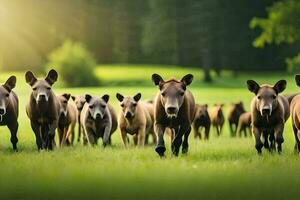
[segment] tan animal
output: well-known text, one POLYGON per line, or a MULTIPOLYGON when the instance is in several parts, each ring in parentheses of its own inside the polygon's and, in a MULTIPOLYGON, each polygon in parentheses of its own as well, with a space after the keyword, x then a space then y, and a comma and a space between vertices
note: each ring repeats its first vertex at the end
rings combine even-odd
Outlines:
POLYGON ((212 125, 216 130, 218 136, 220 136, 222 132, 222 130, 224 123, 224 117, 222 109, 224 105, 225 104, 215 104, 211 111, 209 113, 212 125))
POLYGON ((60 105, 59 101, 54 93, 52 89, 52 85, 57 81, 58 75, 55 70, 50 70, 48 74, 44 80, 38 80, 31 71, 26 72, 25 77, 27 83, 32 87, 32 91, 29 102, 26 107, 26 112, 31 122, 31 127, 35 134, 36 138, 36 143, 39 150, 44 149, 52 150, 53 148, 55 133, 56 129, 58 126, 58 122, 60 110, 60 105))
POLYGON ((251 112, 248 112, 241 114, 239 118, 238 128, 237 132, 237 136, 241 137, 241 133, 243 132, 245 137, 247 137, 247 129, 249 130, 249 134, 251 137, 251 112))
POLYGON ((251 111, 252 131, 256 142, 255 146, 259 155, 262 153, 262 147, 264 147, 270 151, 276 150, 275 143, 276 141, 277 145, 277 149, 278 153, 282 153, 282 144, 284 141, 283 135, 284 125, 290 114, 288 98, 278 95, 285 90, 287 84, 285 80, 281 80, 277 82, 274 86, 267 84, 260 85, 252 80, 248 80, 247 83, 248 89, 256 95, 252 100, 251 105, 251 111), (261 138, 261 134, 264 139, 264 143, 262 143, 261 138), (271 146, 268 144, 270 140, 271 146))
POLYGON ((74 137, 74 130, 76 123, 77 111, 75 105, 69 102, 70 96, 72 95, 66 93, 61 95, 57 96, 60 102, 61 107, 60 108, 60 112, 58 124, 58 128, 59 142, 60 146, 69 145, 73 145, 74 137))
POLYGON ((19 104, 18 98, 16 94, 12 89, 15 87, 16 83, 16 78, 15 76, 11 76, 4 84, 0 86, 0 126, 7 126, 10 131, 11 135, 10 141, 11 141, 13 148, 14 151, 17 151, 17 144, 18 140, 17 135, 18 129, 19 123, 18 125, 19 104))
POLYGON ((102 138, 104 146, 111 145, 111 136, 117 128, 117 116, 115 111, 112 106, 108 103, 109 99, 109 95, 103 95, 102 97, 87 95, 85 96, 86 102, 82 110, 81 117, 81 124, 89 144, 93 145, 97 145, 98 139, 102 138))
POLYGON ((208 105, 206 104, 202 105, 198 104, 196 104, 196 108, 195 117, 193 122, 194 136, 195 138, 199 137, 200 140, 201 138, 201 131, 200 129, 204 128, 204 139, 207 140, 209 139, 209 135, 211 122, 208 112, 207 107, 208 109, 208 105))
MULTIPOLYGON (((296 95, 295 95, 291 101, 290 108, 291 116, 292 120, 292 124, 295 140, 295 151, 299 153, 300 153, 300 94, 296 95)), ((300 75, 296 75, 295 78, 296 83, 300 88, 300 75)))
MULTIPOLYGON (((77 110, 77 114, 78 128, 78 135, 77 142, 80 142, 81 138, 81 134, 83 130, 82 129, 80 118, 81 116, 81 112, 86 101, 85 98, 85 96, 81 95, 77 95, 79 96, 71 96, 72 100, 75 102, 77 110)), ((86 141, 86 138, 83 139, 86 141)), ((83 133, 83 137, 85 137, 84 135, 83 133)))
POLYGON ((155 132, 158 137, 158 143, 155 150, 160 156, 164 156, 165 149, 164 136, 164 132, 167 127, 172 129, 175 134, 174 140, 172 142, 172 153, 176 156, 178 156, 181 145, 182 145, 182 153, 184 154, 188 152, 188 139, 191 129, 191 125, 194 119, 195 113, 195 103, 194 98, 192 94, 186 87, 191 84, 193 79, 193 75, 189 74, 185 76, 180 80, 173 78, 165 81, 161 76, 157 74, 153 74, 152 79, 155 85, 159 87, 159 91, 156 97, 155 102, 154 114, 155 124, 154 126, 155 132))
MULTIPOLYGON (((135 145, 138 145, 139 147, 143 147, 145 143, 146 137, 150 134, 154 135, 153 124, 154 119, 153 110, 153 104, 140 101, 141 93, 136 94, 134 97, 125 97, 117 92, 116 96, 120 103, 122 110, 119 115, 119 121, 118 121, 124 146, 127 150, 128 146, 127 132, 128 133, 134 136, 135 145)), ((156 144, 156 136, 155 139, 156 144)))

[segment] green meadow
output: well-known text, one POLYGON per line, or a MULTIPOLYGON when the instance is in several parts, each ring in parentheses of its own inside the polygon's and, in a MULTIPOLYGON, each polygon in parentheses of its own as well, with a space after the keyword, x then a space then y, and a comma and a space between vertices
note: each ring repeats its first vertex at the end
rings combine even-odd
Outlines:
MULTIPOLYGON (((12 74, 17 75, 17 85, 14 90, 18 94, 20 103, 19 129, 18 134, 19 141, 18 146, 19 152, 13 153, 10 141, 10 134, 6 127, 0 127, 0 199, 146 199, 274 199, 299 199, 300 189, 300 157, 294 154, 294 140, 290 120, 286 123, 284 134, 283 154, 279 155, 275 153, 271 154, 264 150, 262 156, 258 156, 254 147, 253 138, 230 138, 227 120, 221 137, 216 137, 216 133, 211 129, 209 141, 194 140, 192 131, 189 139, 190 147, 188 155, 175 158, 171 156, 170 147, 170 139, 166 134, 167 151, 166 158, 162 159, 155 153, 154 146, 148 146, 143 149, 135 148, 131 139, 129 150, 125 150, 121 141, 119 129, 114 133, 112 139, 113 146, 105 149, 100 145, 96 147, 83 146, 75 141, 74 147, 57 148, 51 152, 38 152, 35 142, 35 138, 25 111, 25 105, 29 98, 31 87, 25 83, 24 72, 6 72, 1 74, 0 78, 1 84, 12 74)), ((249 110, 249 105, 253 95, 248 90, 245 83, 247 79, 253 79, 261 83, 267 82, 273 84, 280 79, 286 79, 288 84, 284 94, 288 94, 300 91, 295 83, 293 74, 277 73, 241 73, 235 78, 231 72, 224 71, 221 77, 213 76, 215 81, 211 84, 203 83, 202 79, 203 73, 198 69, 167 66, 148 66, 102 65, 95 70, 101 82, 101 86, 88 88, 64 88, 59 79, 53 88, 56 94, 64 93, 101 95, 110 94, 110 102, 119 113, 120 107, 115 96, 116 92, 126 95, 133 95, 141 91, 143 100, 152 99, 158 90, 151 82, 151 74, 158 73, 167 79, 172 76, 179 78, 188 73, 194 74, 194 81, 189 88, 193 93, 198 103, 208 103, 210 108, 215 103, 225 103, 224 113, 225 117, 231 102, 243 101, 246 109, 249 110)))

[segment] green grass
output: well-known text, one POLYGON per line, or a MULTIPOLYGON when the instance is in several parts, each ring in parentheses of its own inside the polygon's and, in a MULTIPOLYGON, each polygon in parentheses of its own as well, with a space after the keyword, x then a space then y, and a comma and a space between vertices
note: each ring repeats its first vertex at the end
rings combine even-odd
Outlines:
MULTIPOLYGON (((24 81, 24 73, 12 73, 18 77, 16 91, 20 99, 19 153, 13 153, 9 139, 9 133, 6 127, 0 127, 0 199, 110 199, 272 199, 299 199, 300 167, 300 158, 293 153, 294 141, 290 121, 287 122, 284 133, 285 141, 282 155, 274 154, 270 155, 265 150, 262 157, 257 156, 252 138, 230 139, 227 123, 222 136, 218 139, 212 131, 211 138, 208 142, 195 140, 190 136, 190 150, 188 155, 177 158, 172 157, 170 151, 170 140, 166 135, 167 149, 167 156, 164 160, 158 157, 151 146, 141 150, 132 146, 132 142, 129 150, 124 150, 121 142, 119 130, 113 134, 113 148, 103 149, 100 145, 96 147, 84 147, 76 142, 75 147, 56 149, 52 152, 36 152, 35 138, 24 110, 31 89, 24 81)), ((160 73, 166 78, 173 75, 179 78, 187 73, 195 73, 195 82, 189 87, 195 96, 197 102, 213 104, 219 102, 225 103, 225 114, 230 103, 241 100, 245 103, 247 111, 249 108, 249 104, 253 95, 245 88, 245 80, 252 78, 262 83, 267 82, 274 83, 280 79, 288 79, 288 87, 285 93, 291 93, 300 91, 295 85, 292 74, 242 74, 234 80, 229 72, 225 72, 221 78, 211 85, 207 85, 201 82, 202 73, 196 69, 168 67, 141 68, 137 65, 130 68, 122 66, 101 66, 96 70, 98 76, 102 78, 104 86, 91 88, 63 88, 58 84, 54 86, 54 90, 57 94, 65 92, 70 92, 74 94, 82 94, 89 93, 94 95, 111 94, 111 104, 119 111, 119 106, 114 93, 119 92, 125 95, 133 95, 138 92, 142 92, 143 99, 152 99, 158 89, 151 84, 151 73, 160 73)), ((0 79, 2 84, 11 73, 1 73, 0 79)))

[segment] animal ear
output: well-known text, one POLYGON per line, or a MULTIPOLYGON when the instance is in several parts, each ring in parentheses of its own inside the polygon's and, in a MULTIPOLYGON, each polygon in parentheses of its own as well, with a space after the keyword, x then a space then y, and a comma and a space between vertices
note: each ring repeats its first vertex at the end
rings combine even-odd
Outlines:
POLYGON ((187 86, 191 84, 193 80, 193 75, 192 74, 188 74, 184 76, 181 80, 181 82, 182 82, 187 86))
POLYGON ((223 103, 221 104, 220 105, 221 108, 224 107, 224 104, 223 103))
POLYGON ((71 97, 74 102, 76 98, 76 97, 72 95, 71 97))
POLYGON ((204 107, 208 108, 208 104, 204 104, 204 107))
POLYGON ((286 87, 287 83, 286 80, 281 80, 279 81, 275 84, 273 88, 276 92, 278 94, 284 91, 286 87))
POLYGON ((257 94, 260 88, 259 84, 253 80, 248 80, 247 82, 247 86, 249 90, 250 91, 256 94, 257 94))
POLYGON ((31 86, 33 86, 37 80, 33 73, 31 71, 27 71, 25 75, 26 82, 31 86))
POLYGON ((47 77, 44 79, 51 85, 53 85, 57 80, 58 76, 57 72, 53 69, 51 69, 48 73, 47 77))
POLYGON ((68 101, 70 98, 71 94, 64 93, 62 96, 64 96, 68 101))
POLYGON ((124 97, 124 96, 119 93, 118 94, 117 92, 116 97, 121 103, 123 101, 124 97))
POLYGON ((102 99, 107 103, 109 100, 109 95, 106 94, 102 96, 102 99))
POLYGON ((141 98, 141 93, 136 94, 134 97, 133 97, 136 102, 138 102, 141 98))
POLYGON ((155 85, 159 85, 163 83, 164 82, 163 78, 159 75, 157 74, 153 74, 152 77, 152 81, 153 81, 155 85))
POLYGON ((87 94, 86 93, 85 98, 86 102, 89 103, 91 101, 92 97, 91 95, 87 94))
POLYGON ((5 88, 10 92, 11 92, 11 90, 15 87, 16 83, 16 77, 14 76, 9 77, 8 79, 3 86, 5 88))
POLYGON ((300 74, 296 74, 298 75, 295 75, 295 80, 297 85, 300 87, 300 74))

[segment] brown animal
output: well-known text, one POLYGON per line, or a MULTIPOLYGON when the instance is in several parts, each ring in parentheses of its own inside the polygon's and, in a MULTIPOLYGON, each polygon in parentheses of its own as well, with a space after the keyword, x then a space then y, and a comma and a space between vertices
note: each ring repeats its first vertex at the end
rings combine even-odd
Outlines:
POLYGON ((13 150, 17 152, 17 144, 18 140, 17 136, 18 126, 19 102, 16 93, 11 90, 15 87, 16 83, 16 78, 15 76, 11 76, 4 84, 0 86, 0 125, 3 126, 7 126, 10 131, 11 135, 11 136, 10 140, 13 146, 13 150))
POLYGON ((232 103, 230 109, 229 107, 228 118, 227 116, 228 120, 231 134, 232 138, 234 136, 236 136, 237 132, 239 119, 240 115, 246 112, 243 105, 243 102, 239 102, 237 103, 232 103))
POLYGON ((204 139, 207 140, 209 139, 209 134, 211 122, 209 115, 207 110, 208 106, 207 104, 202 105, 198 104, 196 104, 195 118, 194 119, 193 123, 194 137, 197 138, 198 136, 200 140, 201 138, 201 130, 198 130, 203 128, 205 129, 204 134, 204 139))
POLYGON ((75 105, 69 102, 70 96, 72 95, 66 93, 61 95, 57 96, 60 102, 61 107, 60 108, 60 113, 59 117, 58 126, 59 144, 62 146, 66 144, 69 145, 73 145, 74 137, 74 130, 76 123, 77 111, 75 105))
POLYGON ((224 123, 224 117, 222 109, 224 105, 225 104, 215 104, 213 108, 210 112, 211 113, 209 113, 212 125, 216 130, 218 136, 220 136, 222 132, 222 130, 224 123))
POLYGON ((125 97, 117 92, 116 96, 118 100, 119 100, 121 104, 122 110, 119 115, 119 121, 118 121, 124 146, 127 150, 128 146, 128 142, 127 133, 134 135, 135 146, 136 145, 140 146, 138 147, 143 147, 145 143, 146 137, 150 134, 154 135, 153 125, 154 117, 153 108, 153 104, 140 101, 141 93, 136 94, 134 97, 125 97))
POLYGON ((92 97, 92 96, 87 94, 85 97, 86 101, 82 110, 81 117, 81 124, 83 128, 85 134, 88 141, 91 145, 97 145, 97 142, 100 137, 103 139, 103 146, 111 145, 111 136, 117 128, 117 116, 115 111, 112 106, 108 103, 109 99, 109 95, 104 95, 101 97, 96 96, 92 97))
POLYGON ((241 137, 241 136, 242 130, 245 136, 246 138, 247 136, 247 129, 249 130, 249 134, 251 137, 251 112, 247 112, 242 114, 241 114, 239 118, 239 123, 237 132, 237 136, 241 137))
POLYGON ((274 86, 267 84, 260 85, 252 80, 248 80, 247 83, 248 89, 256 95, 252 100, 251 105, 251 111, 252 131, 255 138, 256 144, 255 146, 259 155, 262 153, 262 146, 271 151, 276 149, 275 144, 275 140, 277 144, 277 149, 278 153, 282 153, 282 144, 284 141, 283 135, 284 125, 290 114, 289 109, 289 105, 288 100, 285 96, 278 95, 285 90, 287 84, 285 80, 281 80, 277 82, 274 86), (264 143, 262 143, 261 138, 261 134, 264 139, 264 143), (271 144, 270 146, 268 140, 269 140, 271 144))
MULTIPOLYGON (((300 94, 297 95, 296 94, 292 100, 291 99, 290 109, 292 121, 292 125, 295 139, 295 151, 299 153, 300 153, 300 94)), ((295 78, 296 83, 300 88, 300 75, 296 75, 295 78)))
POLYGON ((195 103, 194 98, 192 94, 186 87, 191 84, 193 79, 193 75, 189 74, 183 77, 180 81, 174 78, 164 81, 162 77, 157 74, 153 74, 152 79, 155 85, 159 86, 159 91, 156 97, 155 102, 154 114, 155 124, 154 126, 155 132, 158 138, 158 143, 155 150, 160 156, 164 156, 165 149, 164 136, 164 132, 167 127, 171 128, 175 134, 175 136, 172 142, 172 153, 176 156, 178 156, 181 144, 182 146, 182 153, 184 154, 188 152, 188 139, 191 129, 191 125, 194 119, 195 113, 195 103), (184 138, 182 142, 182 137, 184 138))
MULTIPOLYGON (((72 100, 75 102, 77 109, 77 113, 78 129, 78 135, 77 142, 80 142, 82 129, 80 118, 81 116, 81 112, 86 101, 85 98, 85 96, 81 95, 77 95, 79 96, 71 96, 72 100)), ((85 137, 84 134, 83 137, 85 137)))
POLYGON ((58 75, 55 70, 50 70, 47 76, 44 80, 38 80, 31 71, 26 72, 25 77, 27 83, 32 87, 32 91, 29 102, 26 107, 26 112, 31 122, 31 127, 35 134, 36 138, 36 143, 39 150, 43 149, 47 149, 52 150, 55 136, 55 131, 58 125, 58 122, 60 110, 60 105, 59 101, 56 96, 52 90, 52 85, 57 81, 58 75))

